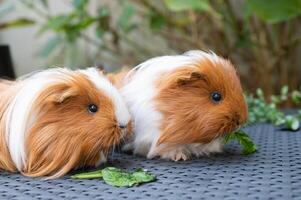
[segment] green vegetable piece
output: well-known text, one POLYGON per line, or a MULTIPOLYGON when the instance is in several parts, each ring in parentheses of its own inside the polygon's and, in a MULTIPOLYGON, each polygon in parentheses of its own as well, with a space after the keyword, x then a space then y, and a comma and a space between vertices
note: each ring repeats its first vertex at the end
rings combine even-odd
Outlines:
POLYGON ((142 183, 150 182, 155 180, 156 179, 155 175, 152 174, 143 170, 144 169, 139 169, 132 173, 130 172, 126 172, 120 169, 118 169, 114 167, 106 167, 104 169, 92 172, 76 174, 76 175, 71 176, 71 178, 76 179, 84 179, 101 178, 109 185, 119 187, 130 187, 138 185, 142 183))
POLYGON ((147 172, 142 169, 140 169, 136 170, 136 171, 132 173, 132 175, 136 180, 137 182, 142 183, 150 182, 156 179, 156 177, 152 174, 147 172))
POLYGON ((227 143, 233 140, 239 141, 237 142, 242 146, 243 150, 242 154, 246 155, 251 154, 257 151, 257 147, 250 137, 244 132, 244 131, 240 130, 239 131, 231 133, 225 136, 224 139, 225 143, 227 143))
POLYGON ((132 173, 125 172, 119 169, 112 167, 108 167, 102 170, 102 172, 104 181, 108 184, 113 186, 122 187, 130 187, 138 185, 141 183, 143 183, 150 182, 155 180, 155 176, 151 174, 140 169, 132 173))
POLYGON ((132 177, 130 173, 123 172, 122 170, 112 167, 108 167, 102 170, 103 176, 104 181, 108 184, 112 186, 123 187, 131 187, 138 184, 136 180, 132 177))
POLYGON ((71 178, 76 179, 89 179, 98 178, 102 178, 103 174, 102 176, 102 170, 99 170, 91 172, 76 174, 71 176, 71 178))

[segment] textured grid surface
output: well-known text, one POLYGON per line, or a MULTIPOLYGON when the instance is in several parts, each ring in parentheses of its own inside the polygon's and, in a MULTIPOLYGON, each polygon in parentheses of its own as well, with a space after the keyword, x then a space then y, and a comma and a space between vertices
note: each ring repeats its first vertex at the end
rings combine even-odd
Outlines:
POLYGON ((248 133, 252 136, 259 148, 259 152, 249 156, 242 156, 238 154, 239 147, 235 144, 231 144, 226 147, 225 153, 211 157, 207 157, 186 162, 172 162, 157 160, 145 160, 144 158, 121 154, 115 154, 111 160, 111 165, 130 170, 138 167, 142 167, 149 170, 157 175, 158 181, 133 188, 115 188, 105 184, 100 180, 72 180, 67 176, 61 179, 44 181, 36 178, 35 179, 23 177, 17 174, 12 174, 1 172, 0 181, 0 199, 91 199, 95 200, 100 199, 182 199, 245 199, 301 199, 301 131, 295 132, 287 132, 278 130, 274 127, 269 125, 259 125, 247 129, 248 133))

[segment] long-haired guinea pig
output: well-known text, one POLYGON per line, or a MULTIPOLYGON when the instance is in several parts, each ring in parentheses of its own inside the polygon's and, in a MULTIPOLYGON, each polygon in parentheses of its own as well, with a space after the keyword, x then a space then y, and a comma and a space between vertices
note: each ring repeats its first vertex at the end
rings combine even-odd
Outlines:
POLYGON ((247 106, 243 94, 240 82, 235 69, 230 62, 212 53, 195 50, 187 52, 182 55, 157 57, 149 60, 139 65, 127 73, 122 72, 116 75, 109 75, 110 80, 118 86, 125 101, 131 113, 134 127, 132 138, 124 148, 126 150, 132 150, 136 154, 144 155, 148 158, 159 157, 176 161, 189 159, 193 156, 199 156, 222 151, 223 144, 222 136, 239 128, 247 119, 247 106))
POLYGON ((94 68, 83 70, 73 71, 63 68, 55 68, 31 74, 11 83, 7 83, 0 92, 0 168, 6 170, 13 172, 18 171, 27 176, 48 176, 48 178, 54 178, 62 176, 72 169, 80 167, 91 166, 96 166, 105 161, 108 150, 113 146, 119 144, 119 142, 125 135, 130 122, 130 114, 118 91, 109 81, 104 75, 94 68))

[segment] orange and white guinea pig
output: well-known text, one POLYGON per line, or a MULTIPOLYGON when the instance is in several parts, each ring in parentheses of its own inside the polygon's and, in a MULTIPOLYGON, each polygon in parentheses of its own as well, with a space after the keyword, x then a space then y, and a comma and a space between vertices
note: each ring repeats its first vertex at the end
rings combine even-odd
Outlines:
POLYGON ((240 82, 235 69, 229 61, 222 58, 213 53, 195 50, 187 52, 181 55, 156 57, 145 62, 139 65, 127 73, 123 71, 119 74, 115 75, 109 75, 110 80, 118 86, 125 101, 131 113, 134 127, 132 139, 124 147, 125 150, 131 150, 136 154, 147 156, 147 158, 159 157, 176 161, 189 159, 193 156, 199 156, 222 151, 223 144, 222 136, 239 128, 247 119, 247 108, 240 82))
POLYGON ((119 144, 119 142, 125 135, 130 124, 130 114, 118 91, 101 72, 93 68, 89 68, 85 70, 72 71, 64 68, 53 68, 26 76, 16 81, 9 83, 2 83, 0 94, 0 169, 7 170, 13 172, 18 171, 27 176, 48 176, 48 178, 54 178, 62 176, 72 169, 87 166, 96 166, 105 161, 108 150, 113 146, 119 144))

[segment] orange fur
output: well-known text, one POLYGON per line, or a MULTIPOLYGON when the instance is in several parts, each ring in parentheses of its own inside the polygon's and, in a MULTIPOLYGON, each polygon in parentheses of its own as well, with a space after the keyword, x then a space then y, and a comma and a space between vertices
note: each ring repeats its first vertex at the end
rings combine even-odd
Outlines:
POLYGON ((9 89, 11 90, 4 90, 0 92, 0 128, 1 126, 0 133, 0 169, 5 169, 5 170, 13 172, 16 171, 16 167, 15 167, 10 155, 7 145, 6 141, 6 137, 5 128, 4 128, 6 124, 5 113, 13 96, 14 95, 17 88, 17 87, 13 88, 9 89))
MULTIPOLYGON (((50 85, 42 91, 36 99, 32 108, 25 140, 26 158, 26 163, 21 173, 27 176, 35 177, 40 176, 48 176, 48 178, 56 178, 62 176, 74 168, 88 166, 96 166, 102 158, 100 152, 106 155, 112 146, 119 144, 121 138, 123 133, 120 129, 115 114, 115 109, 112 100, 104 93, 94 86, 94 85, 84 74, 77 72, 72 72, 68 77, 50 85), (92 114, 86 108, 91 104, 95 104, 99 106, 99 111, 92 114)), ((1 129, 0 136, 0 168, 9 171, 16 171, 16 168, 12 162, 5 138, 5 121, 4 114, 11 100, 18 89, 17 85, 1 92, 0 93, 0 125, 1 129)), ((130 122, 128 125, 130 130, 130 122)))
POLYGON ((69 83, 58 84, 48 88, 41 93, 35 105, 40 108, 36 123, 30 128, 27 139, 27 157, 28 155, 27 165, 24 174, 30 176, 38 176, 51 175, 55 177, 61 176, 77 166, 95 165, 100 158, 99 154, 101 150, 107 152, 110 147, 119 143, 120 135, 117 122, 114 119, 114 111, 112 103, 110 99, 99 91, 86 79, 82 75, 78 75, 69 83), (93 114, 88 113, 86 106, 92 103, 98 104, 100 108, 100 112, 93 114))
MULTIPOLYGON (((242 92, 239 79, 234 68, 230 62, 225 60, 217 64, 207 59, 199 62, 197 66, 184 66, 167 74, 163 74, 157 83, 158 94, 154 101, 157 102, 157 108, 164 116, 161 126, 161 135, 156 145, 167 144, 172 145, 198 143, 208 143, 214 139, 226 133, 232 132, 240 125, 246 122, 247 118, 247 107, 242 92), (217 104, 210 101, 210 94, 216 91, 220 92, 223 96, 223 101, 217 104)), ((170 149, 165 146, 163 149, 170 149)))

